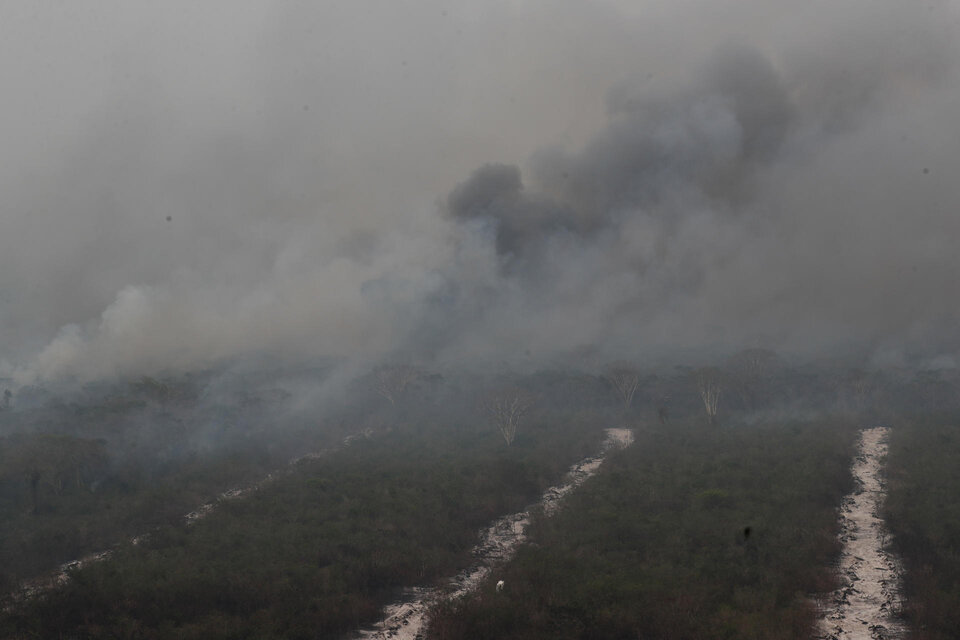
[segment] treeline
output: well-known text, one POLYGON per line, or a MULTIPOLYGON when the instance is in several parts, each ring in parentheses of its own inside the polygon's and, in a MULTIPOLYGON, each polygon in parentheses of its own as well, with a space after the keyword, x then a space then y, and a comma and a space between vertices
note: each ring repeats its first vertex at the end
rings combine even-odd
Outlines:
POLYGON ((508 565, 493 573, 473 596, 438 608, 431 617, 428 637, 439 640, 505 638, 518 639, 669 638, 673 640, 717 638, 811 638, 817 618, 813 598, 836 587, 831 566, 838 554, 836 507, 853 485, 848 466, 855 447, 856 426, 833 422, 809 424, 746 426, 718 429, 687 423, 640 432, 634 446, 610 458, 598 477, 570 497, 564 509, 555 517, 535 521, 529 542, 508 565), (500 592, 493 587, 498 579, 506 583, 500 592))
POLYGON ((652 370, 641 362, 619 361, 605 364, 598 374, 608 388, 608 401, 621 403, 624 408, 651 421, 688 420, 697 418, 720 424, 729 419, 735 423, 823 418, 837 415, 874 421, 887 422, 901 415, 960 411, 960 369, 856 366, 844 361, 792 362, 767 349, 752 348, 700 365, 675 366, 652 370))
POLYGON ((497 516, 524 508, 561 477, 571 463, 596 451, 602 433, 598 415, 585 412, 578 417, 541 410, 531 414, 509 447, 486 421, 397 425, 370 438, 362 438, 324 459, 300 462, 295 472, 283 476, 246 499, 230 501, 194 525, 168 524, 140 544, 122 546, 111 560, 76 570, 65 587, 4 616, 0 629, 3 637, 153 638, 333 638, 377 620, 381 607, 395 597, 400 586, 430 583, 468 566, 478 530, 497 516))
POLYGON ((903 613, 917 640, 944 640, 957 637, 960 629, 960 420, 955 416, 941 416, 900 423, 891 432, 886 472, 888 492, 885 510, 895 550, 901 555, 905 566, 903 601, 903 613))

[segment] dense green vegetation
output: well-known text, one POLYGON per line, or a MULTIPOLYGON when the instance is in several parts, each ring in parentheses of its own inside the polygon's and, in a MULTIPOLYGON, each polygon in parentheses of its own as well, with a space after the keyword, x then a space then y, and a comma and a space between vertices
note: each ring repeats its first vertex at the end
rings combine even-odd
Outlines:
POLYGON ((127 457, 112 451, 105 439, 59 434, 31 433, 0 437, 0 546, 0 591, 9 592, 20 582, 88 553, 102 550, 130 537, 182 519, 184 515, 220 492, 241 483, 254 481, 283 463, 286 458, 255 447, 225 449, 205 454, 192 453, 160 466, 151 461, 127 457))
POLYGON ((76 571, 73 580, 61 591, 36 601, 6 620, 2 632, 17 637, 46 637, 241 638, 330 638, 377 618, 380 608, 404 585, 428 583, 468 565, 478 529, 498 515, 521 509, 559 478, 571 463, 596 450, 601 433, 592 414, 559 422, 542 413, 527 422, 510 448, 488 424, 400 427, 356 443, 324 459, 301 463, 295 472, 282 477, 247 499, 229 502, 196 525, 167 524, 138 546, 123 546, 113 560, 76 571))
MULTIPOLYGON (((604 426, 634 425, 639 441, 576 494, 560 518, 535 523, 534 540, 504 571, 509 590, 498 596, 488 585, 473 599, 440 612, 433 624, 438 637, 804 637, 812 619, 809 595, 832 588, 830 567, 837 550, 834 510, 847 487, 854 428, 898 413, 956 409, 960 379, 945 372, 859 371, 838 366, 794 367, 763 350, 747 350, 715 370, 724 382, 715 426, 709 426, 692 367, 674 367, 653 374, 619 362, 596 374, 548 371, 527 375, 439 374, 386 364, 323 393, 324 367, 267 370, 257 367, 171 378, 108 383, 58 394, 42 389, 20 389, 0 410, 0 585, 4 591, 86 553, 116 547, 115 559, 77 571, 68 587, 0 618, 0 637, 333 637, 377 618, 379 607, 404 586, 427 584, 465 567, 477 530, 499 514, 523 508, 575 460, 594 452, 604 426), (226 489, 256 481, 297 455, 326 447, 341 447, 318 461, 304 461, 253 496, 229 503, 195 526, 184 526, 183 515, 226 489), (484 410, 492 394, 518 389, 532 405, 510 447, 484 410), (610 375, 636 376, 628 401, 610 375), (372 436, 341 448, 344 436, 362 432, 372 436), (152 535, 135 548, 124 541, 148 531, 152 535), (826 416, 848 416, 849 425, 826 416)), ((910 613, 915 621, 936 612, 950 625, 956 583, 943 571, 956 539, 948 519, 935 520, 953 489, 922 495, 931 486, 950 487, 951 428, 923 425, 902 465, 901 544, 923 548, 907 579, 918 604, 910 613), (924 455, 943 441, 933 468, 921 468, 924 455)))
POLYGON ((960 426, 955 416, 934 418, 901 424, 892 430, 887 464, 888 492, 886 511, 896 550, 901 554, 906 569, 904 579, 904 613, 918 640, 943 640, 956 637, 960 626, 960 463, 960 426))
POLYGON ((532 530, 531 543, 489 581, 503 579, 507 587, 499 594, 487 583, 471 598, 444 607, 433 617, 430 637, 446 640, 473 638, 669 638, 674 640, 709 638, 810 638, 815 617, 810 595, 834 588, 830 566, 839 549, 836 537, 836 507, 852 483, 848 467, 855 444, 855 430, 847 424, 827 423, 751 427, 736 424, 719 430, 686 424, 640 432, 635 446, 611 458, 599 476, 574 495, 558 517, 538 520, 532 530))

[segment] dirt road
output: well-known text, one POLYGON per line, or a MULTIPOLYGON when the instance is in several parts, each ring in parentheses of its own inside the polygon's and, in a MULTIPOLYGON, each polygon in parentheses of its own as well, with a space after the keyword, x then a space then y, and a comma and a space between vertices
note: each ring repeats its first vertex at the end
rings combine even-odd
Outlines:
POLYGON ((501 563, 509 559, 526 539, 525 533, 532 509, 541 508, 549 516, 559 509, 562 499, 598 471, 609 451, 629 446, 633 441, 633 432, 628 429, 608 429, 601 451, 598 455, 585 459, 570 468, 562 483, 546 490, 540 501, 521 512, 502 517, 481 533, 481 542, 473 549, 474 563, 470 568, 451 579, 449 589, 431 589, 415 588, 406 590, 400 601, 385 608, 382 621, 372 628, 360 632, 357 638, 376 640, 415 640, 422 633, 426 615, 430 608, 442 599, 452 599, 461 597, 476 589, 480 582, 501 563))
POLYGON ((858 487, 843 500, 840 518, 840 537, 843 547, 839 568, 843 584, 832 596, 820 622, 819 640, 876 640, 905 637, 906 630, 894 614, 899 609, 901 565, 885 548, 886 530, 879 513, 886 493, 881 478, 882 465, 887 449, 886 441, 889 430, 885 426, 862 430, 859 452, 852 466, 852 471, 858 487))

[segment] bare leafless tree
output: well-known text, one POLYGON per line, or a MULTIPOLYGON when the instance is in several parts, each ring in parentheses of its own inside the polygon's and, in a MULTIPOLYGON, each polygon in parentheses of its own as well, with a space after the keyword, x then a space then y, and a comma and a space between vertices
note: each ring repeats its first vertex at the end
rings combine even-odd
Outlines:
POLYGON ((667 424, 670 420, 670 405, 672 388, 668 381, 662 377, 654 377, 650 382, 650 397, 656 409, 657 417, 660 424, 667 424))
POLYGON ((722 388, 720 371, 716 368, 712 367, 706 367, 695 370, 695 376, 699 393, 704 404, 708 420, 711 425, 715 424, 722 388))
POLYGON ((406 364, 385 364, 377 367, 373 373, 376 392, 394 405, 410 384, 418 379, 421 375, 421 371, 416 367, 406 364))
POLYGON ((640 374, 638 370, 627 363, 620 363, 610 364, 605 370, 604 377, 613 387, 617 392, 624 404, 624 408, 627 409, 631 406, 633 398, 640 384, 640 374))
POLYGON ((868 372, 856 369, 848 373, 848 383, 854 410, 860 412, 864 411, 867 407, 874 390, 874 381, 868 372))
POLYGON ((749 348, 738 352, 730 358, 727 369, 731 388, 740 399, 744 409, 749 411, 757 408, 759 397, 764 393, 764 383, 778 363, 778 357, 773 351, 761 348, 749 348))
POLYGON ((514 441, 520 421, 526 415, 533 403, 533 397, 521 389, 509 388, 492 393, 486 398, 483 404, 484 410, 493 420, 508 446, 514 441))
POLYGON ((667 424, 669 421, 669 408, 668 404, 669 400, 669 396, 664 396, 659 398, 657 404, 657 414, 660 424, 667 424))

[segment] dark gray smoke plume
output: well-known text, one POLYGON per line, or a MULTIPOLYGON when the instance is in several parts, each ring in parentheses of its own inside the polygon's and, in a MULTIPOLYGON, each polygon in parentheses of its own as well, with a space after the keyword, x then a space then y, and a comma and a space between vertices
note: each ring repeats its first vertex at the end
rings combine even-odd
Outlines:
POLYGON ((958 8, 953 2, 691 2, 401 2, 378 5, 296 2, 275 6, 243 2, 136 6, 118 1, 81 9, 23 4, 5 20, 2 65, 10 97, 2 123, 4 227, 0 242, 0 340, 3 373, 20 381, 129 375, 205 367, 244 354, 270 354, 281 358, 396 359, 512 366, 701 358, 755 345, 803 356, 850 354, 884 364, 926 359, 949 364, 960 352, 960 306, 956 294, 960 140, 952 134, 958 102, 958 8))

